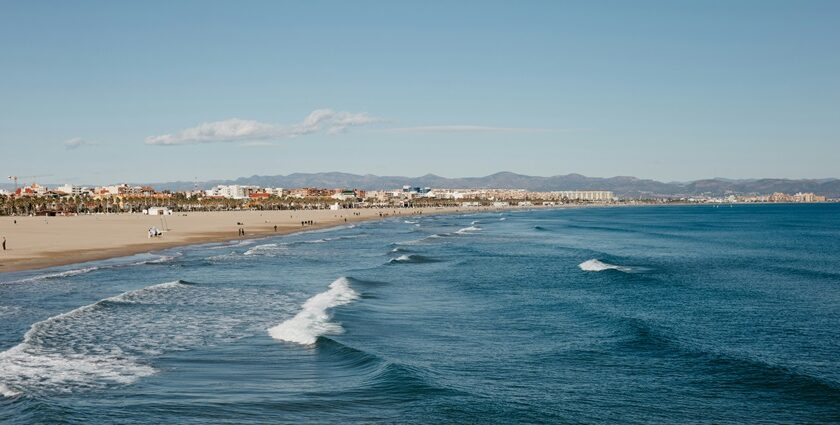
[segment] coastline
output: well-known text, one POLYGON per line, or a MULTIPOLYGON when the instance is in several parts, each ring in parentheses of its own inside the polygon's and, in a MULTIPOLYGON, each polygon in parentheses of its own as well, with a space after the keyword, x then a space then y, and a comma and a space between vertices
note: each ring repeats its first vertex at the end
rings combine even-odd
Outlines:
MULTIPOLYGON (((181 212, 168 216, 148 216, 137 213, 99 214, 63 217, 21 216, 0 216, 0 235, 7 238, 8 249, 0 252, 0 274, 29 271, 129 256, 191 245, 247 240, 330 228, 352 223, 418 215, 460 214, 545 209, 614 208, 666 206, 711 206, 711 204, 681 203, 661 204, 570 204, 549 206, 465 207, 435 207, 391 209, 384 208, 331 210, 297 210, 181 212), (165 231, 159 238, 148 238, 147 229, 154 226, 165 231), (314 220, 314 225, 301 226, 301 220, 314 220), (246 229, 246 236, 237 236, 239 227, 246 229)), ((738 205, 764 205, 747 203, 738 205)))
POLYGON ((43 269, 93 261, 97 261, 163 250, 183 246, 285 235, 306 231, 325 229, 352 223, 418 215, 477 213, 527 209, 523 207, 493 208, 430 207, 426 208, 396 209, 294 210, 196 212, 181 212, 166 216, 149 216, 138 214, 89 215, 64 217, 0 217, 0 235, 7 237, 7 251, 0 251, 0 274, 43 269), (162 236, 149 239, 147 231, 151 226, 163 230, 162 236), (301 221, 312 220, 314 224, 301 226, 301 221), (240 228, 245 230, 245 236, 237 236, 240 228))

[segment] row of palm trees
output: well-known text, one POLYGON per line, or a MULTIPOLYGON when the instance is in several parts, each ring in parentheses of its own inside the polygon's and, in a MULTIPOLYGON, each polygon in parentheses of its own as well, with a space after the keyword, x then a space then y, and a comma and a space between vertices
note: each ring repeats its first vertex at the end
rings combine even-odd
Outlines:
MULTIPOLYGON (((150 207, 167 207, 175 211, 218 211, 248 209, 268 210, 309 209, 325 209, 334 201, 328 198, 309 198, 304 200, 289 198, 272 197, 258 200, 243 200, 220 198, 188 198, 182 194, 174 194, 166 198, 136 197, 108 197, 96 198, 86 195, 52 196, 29 196, 17 197, 0 195, 0 215, 12 215, 67 214, 111 213, 126 212, 139 212, 150 207)), ((343 207, 352 207, 349 203, 343 207)))
MULTIPOLYGON (((267 198, 242 200, 222 198, 188 198, 185 194, 176 193, 168 197, 107 197, 95 198, 88 195, 69 195, 61 196, 53 195, 36 197, 32 196, 17 197, 0 194, 0 215, 35 215, 47 213, 68 214, 139 212, 150 207, 167 207, 175 211, 221 211, 246 209, 269 210, 325 209, 337 201, 328 197, 316 197, 304 199, 272 196, 267 198)), ((390 206, 419 207, 458 206, 463 201, 426 199, 416 199, 409 201, 401 201, 390 206)), ((354 202, 340 202, 342 208, 351 208, 358 205, 354 202)))

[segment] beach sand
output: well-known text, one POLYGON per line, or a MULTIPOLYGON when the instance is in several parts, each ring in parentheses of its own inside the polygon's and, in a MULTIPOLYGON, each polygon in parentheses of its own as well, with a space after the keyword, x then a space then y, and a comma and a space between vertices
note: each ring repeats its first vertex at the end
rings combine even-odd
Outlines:
MULTIPOLYGON (((59 217, 0 217, 0 235, 7 239, 5 251, 0 251, 0 273, 49 267, 130 255, 190 244, 226 241, 275 234, 286 234, 298 231, 329 227, 348 223, 380 218, 380 213, 389 216, 409 216, 422 211, 424 215, 465 211, 465 208, 424 208, 420 209, 359 209, 337 210, 186 212, 163 216, 150 216, 139 214, 118 214, 59 217), (148 238, 148 230, 152 226, 164 231, 161 237, 148 238), (314 226, 301 227, 302 220, 313 220, 314 226), (240 228, 245 229, 245 236, 237 236, 240 228)), ((468 211, 480 211, 477 207, 468 211)))

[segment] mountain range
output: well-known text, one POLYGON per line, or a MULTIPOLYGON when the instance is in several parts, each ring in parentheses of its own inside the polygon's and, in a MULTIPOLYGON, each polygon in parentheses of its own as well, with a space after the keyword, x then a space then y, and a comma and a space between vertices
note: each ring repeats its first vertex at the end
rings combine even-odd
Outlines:
POLYGON ((578 174, 557 175, 548 177, 523 175, 510 172, 501 172, 482 177, 448 178, 432 174, 416 177, 364 175, 336 172, 318 173, 295 173, 287 175, 262 176, 256 175, 229 180, 217 180, 194 183, 183 181, 153 184, 157 189, 186 190, 194 187, 207 188, 220 184, 256 185, 262 187, 274 187, 293 188, 297 187, 356 188, 370 190, 399 188, 405 185, 439 188, 489 188, 522 189, 535 191, 582 190, 611 190, 617 195, 625 197, 654 196, 692 196, 701 195, 718 196, 730 194, 757 194, 809 192, 830 197, 840 197, 840 179, 735 179, 715 178, 684 182, 663 182, 626 176, 620 176, 607 178, 589 177, 578 174))
MULTIPOLYGON (((431 174, 427 174, 419 177, 362 175, 338 172, 302 173, 267 176, 256 175, 229 180, 212 180, 199 182, 187 181, 178 181, 158 183, 150 182, 136 182, 131 184, 148 184, 159 190, 190 190, 194 188, 205 189, 222 184, 256 185, 262 187, 281 187, 286 188, 309 187, 334 188, 354 188, 371 190, 400 188, 404 185, 439 188, 485 188, 524 189, 533 191, 586 190, 609 190, 622 197, 668 197, 704 195, 717 196, 732 194, 757 194, 811 192, 833 198, 840 198, 840 179, 781 179, 775 178, 753 179, 737 179, 715 178, 683 182, 664 182, 627 176, 620 176, 605 178, 584 176, 579 174, 556 175, 547 177, 526 175, 509 172, 501 172, 482 177, 449 178, 431 174)), ((0 188, 9 190, 14 187, 9 184, 0 184, 0 188)), ((61 184, 47 184, 48 188, 61 184)))

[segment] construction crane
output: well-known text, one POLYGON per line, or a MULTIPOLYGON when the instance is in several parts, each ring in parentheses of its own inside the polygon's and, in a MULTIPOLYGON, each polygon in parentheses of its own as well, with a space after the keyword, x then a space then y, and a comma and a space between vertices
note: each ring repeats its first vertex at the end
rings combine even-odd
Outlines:
POLYGON ((36 175, 34 176, 8 176, 8 180, 10 180, 14 181, 15 188, 15 192, 17 192, 18 186, 18 180, 20 179, 35 178, 43 177, 47 177, 47 175, 36 175))

